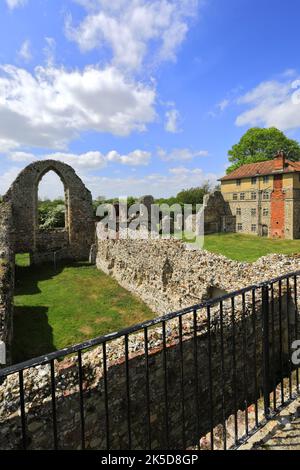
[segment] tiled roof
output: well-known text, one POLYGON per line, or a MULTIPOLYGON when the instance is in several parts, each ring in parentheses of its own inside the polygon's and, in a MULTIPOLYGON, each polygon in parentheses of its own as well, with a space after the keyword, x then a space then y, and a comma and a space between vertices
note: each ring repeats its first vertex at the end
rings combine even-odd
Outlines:
POLYGON ((260 175, 271 175, 275 173, 283 173, 300 172, 300 162, 292 162, 288 160, 285 160, 285 166, 283 170, 279 171, 274 171, 274 160, 264 161, 255 163, 245 164, 220 179, 220 181, 224 181, 228 180, 244 178, 248 177, 252 177, 260 175))

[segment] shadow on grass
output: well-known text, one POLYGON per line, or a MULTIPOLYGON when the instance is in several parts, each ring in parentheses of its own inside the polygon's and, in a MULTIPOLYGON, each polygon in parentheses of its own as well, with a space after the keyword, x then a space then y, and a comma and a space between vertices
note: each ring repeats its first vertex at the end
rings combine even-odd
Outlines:
POLYGON ((45 354, 45 351, 50 352, 55 351, 56 349, 53 343, 53 331, 48 322, 48 307, 42 306, 14 306, 14 331, 12 349, 13 363, 17 363, 45 354))
POLYGON ((38 286, 39 282, 53 278, 62 272, 65 267, 83 267, 89 265, 87 262, 60 262, 55 268, 52 263, 45 263, 40 265, 22 266, 16 265, 15 288, 15 295, 32 295, 37 294, 41 292, 38 286))
POLYGON ((16 266, 15 289, 15 295, 32 295, 40 293, 40 290, 37 284, 41 281, 53 278, 62 271, 64 266, 62 265, 58 266, 55 270, 52 264, 43 264, 45 265, 27 266, 16 266))
MULTIPOLYGON (((12 349, 13 363, 17 363, 57 350, 54 344, 53 333, 53 329, 49 323, 48 315, 49 307, 42 305, 28 306, 18 306, 14 305, 14 328, 12 349)), ((89 263, 81 262, 60 262, 55 269, 52 263, 47 263, 40 265, 24 266, 16 265, 15 290, 15 296, 34 295, 40 293, 39 282, 51 279, 60 274, 65 267, 80 267, 87 266, 89 263)))

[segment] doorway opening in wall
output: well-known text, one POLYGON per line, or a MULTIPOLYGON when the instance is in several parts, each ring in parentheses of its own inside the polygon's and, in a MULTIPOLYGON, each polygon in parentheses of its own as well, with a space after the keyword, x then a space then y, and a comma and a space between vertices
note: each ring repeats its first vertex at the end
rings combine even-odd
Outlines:
POLYGON ((43 176, 38 185, 37 198, 37 218, 39 230, 45 230, 66 229, 67 221, 67 204, 65 187, 61 179, 55 171, 50 170, 43 176))

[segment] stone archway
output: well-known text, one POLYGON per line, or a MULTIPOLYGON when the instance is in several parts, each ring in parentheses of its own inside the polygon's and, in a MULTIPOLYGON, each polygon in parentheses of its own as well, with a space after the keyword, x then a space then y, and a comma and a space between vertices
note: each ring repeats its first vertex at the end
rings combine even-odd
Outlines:
POLYGON ((10 203, 12 207, 12 245, 15 253, 30 252, 32 263, 37 263, 52 260, 54 255, 59 259, 88 260, 90 249, 94 242, 95 232, 95 224, 91 193, 76 174, 73 168, 66 164, 55 160, 45 160, 33 163, 26 167, 18 176, 4 197, 4 201, 10 203), (38 222, 38 187, 42 177, 50 171, 55 172, 64 184, 66 205, 66 225, 64 230, 40 230, 38 222))

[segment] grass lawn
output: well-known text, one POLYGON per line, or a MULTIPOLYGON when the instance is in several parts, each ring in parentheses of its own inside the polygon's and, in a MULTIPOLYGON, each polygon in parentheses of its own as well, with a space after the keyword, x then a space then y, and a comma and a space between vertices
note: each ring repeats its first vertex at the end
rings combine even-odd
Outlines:
POLYGON ((19 362, 40 355, 135 324, 144 320, 155 317, 153 313, 146 305, 120 286, 111 278, 87 263, 77 263, 70 265, 58 266, 55 273, 53 266, 49 264, 29 267, 26 255, 17 255, 14 325, 13 356, 14 362, 19 362))
MULTIPOLYGON (((13 354, 14 362, 18 362, 123 328, 154 317, 153 312, 140 300, 118 285, 116 281, 87 263, 76 263, 69 265, 58 266, 56 272, 51 264, 47 264, 39 266, 28 266, 28 257, 24 255, 17 255, 15 300, 13 354)), ((241 234, 213 234, 205 236, 204 248, 209 251, 224 255, 234 260, 251 262, 256 260, 260 257, 272 253, 278 253, 289 254, 300 253, 300 240, 276 240, 241 234)))
POLYGON ((273 253, 291 254, 300 253, 300 240, 278 240, 260 237, 253 235, 249 235, 233 233, 223 234, 216 234, 206 235, 204 238, 204 248, 209 251, 223 255, 234 260, 252 262, 265 255, 273 253))

